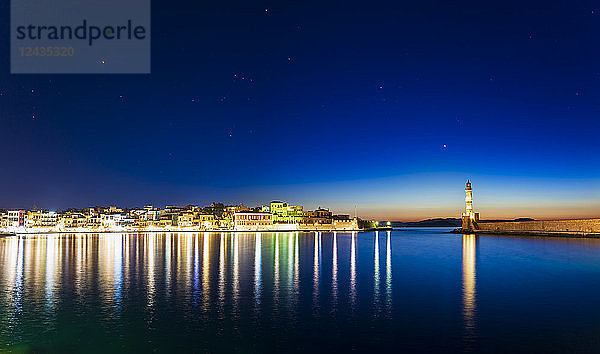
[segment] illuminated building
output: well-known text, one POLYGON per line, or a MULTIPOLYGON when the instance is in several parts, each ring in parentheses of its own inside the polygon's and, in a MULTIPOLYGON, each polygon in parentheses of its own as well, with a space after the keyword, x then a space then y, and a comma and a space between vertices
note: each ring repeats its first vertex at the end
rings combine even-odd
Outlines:
POLYGON ((177 226, 182 227, 191 227, 195 225, 194 218, 194 213, 190 212, 186 212, 178 215, 177 216, 177 226))
POLYGON ((234 229, 237 230, 247 231, 256 230, 265 230, 273 228, 273 214, 264 212, 239 212, 234 214, 234 229))
POLYGON ((462 215, 462 230, 473 230, 477 229, 477 224, 479 221, 479 213, 475 213, 473 210, 473 197, 472 186, 470 180, 466 182, 465 192, 466 194, 465 199, 466 207, 465 211, 462 215))
POLYGON ((326 209, 320 208, 314 211, 307 211, 304 213, 303 224, 332 224, 333 220, 333 216, 331 211, 326 209))
POLYGON ((159 227, 164 228, 169 228, 173 226, 173 222, 171 218, 169 217, 164 217, 166 218, 161 218, 158 220, 156 225, 159 227))
POLYGON ((122 228, 133 227, 135 220, 132 218, 120 213, 113 213, 111 214, 100 214, 101 227, 104 229, 111 230, 122 228))
POLYGON ((21 228, 25 227, 26 214, 25 210, 8 210, 7 213, 7 217, 6 226, 10 228, 21 228))
POLYGON ((27 227, 36 228, 53 228, 57 226, 58 218, 58 213, 50 211, 52 212, 36 210, 27 212, 26 225, 27 227))
POLYGON ((31 211, 16 210, 0 213, 0 231, 24 233, 34 233, 42 231, 73 232, 93 231, 97 232, 114 231, 149 231, 168 230, 172 231, 183 230, 241 230, 245 231, 318 229, 359 230, 359 219, 344 215, 332 215, 331 211, 320 208, 314 211, 304 212, 302 206, 289 205, 284 202, 274 201, 268 206, 250 209, 242 205, 225 206, 221 203, 214 203, 207 207, 189 205, 184 207, 168 206, 161 210, 148 206, 143 208, 93 207, 82 209, 71 208, 59 213, 35 210, 31 211))
POLYGON ((91 229, 97 229, 102 226, 101 225, 101 215, 97 210, 93 208, 89 208, 89 213, 85 215, 86 217, 86 228, 91 229))
POLYGON ((358 220, 356 217, 352 218, 348 215, 347 214, 343 214, 341 215, 333 215, 332 217, 332 221, 334 229, 339 230, 355 230, 359 229, 358 220))
POLYGON ((84 214, 80 213, 72 212, 67 212, 60 215, 57 225, 59 229, 65 229, 82 228, 86 227, 87 219, 84 214))
POLYGON ((203 229, 209 229, 213 228, 216 224, 214 215, 210 214, 195 214, 194 219, 194 225, 199 226, 203 229))
POLYGON ((273 219, 274 223, 296 224, 302 222, 304 215, 303 210, 303 206, 298 206, 288 205, 287 203, 279 201, 272 201, 268 207, 263 207, 263 212, 269 212, 273 215, 273 219))

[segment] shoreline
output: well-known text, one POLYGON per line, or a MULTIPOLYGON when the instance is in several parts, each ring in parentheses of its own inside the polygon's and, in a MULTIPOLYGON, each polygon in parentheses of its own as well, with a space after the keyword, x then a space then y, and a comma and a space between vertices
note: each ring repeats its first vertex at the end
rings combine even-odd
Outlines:
POLYGON ((211 233, 273 233, 300 232, 339 232, 343 233, 358 232, 383 231, 392 231, 391 227, 386 227, 384 228, 356 229, 303 229, 275 230, 271 229, 245 230, 94 230, 78 231, 74 230, 70 231, 46 231, 28 232, 0 233, 0 237, 35 235, 60 234, 111 234, 124 233, 128 234, 137 233, 202 233, 206 232, 211 233))

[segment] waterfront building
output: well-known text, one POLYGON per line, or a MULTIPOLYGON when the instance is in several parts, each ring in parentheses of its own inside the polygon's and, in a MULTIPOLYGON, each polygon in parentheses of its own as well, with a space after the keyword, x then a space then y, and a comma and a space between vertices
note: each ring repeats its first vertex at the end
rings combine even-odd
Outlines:
POLYGON ((216 224, 216 219, 214 215, 210 214, 195 214, 194 217, 194 225, 201 227, 203 229, 211 229, 215 227, 217 223, 216 224))
POLYGON ((194 217, 194 213, 192 212, 184 212, 176 215, 177 221, 177 226, 180 227, 191 227, 197 225, 195 222, 194 217))
POLYGON ((333 215, 332 220, 333 228, 339 230, 355 230, 359 229, 359 221, 357 217, 352 217, 348 214, 340 214, 338 215, 333 215))
POLYGON ((225 229, 230 229, 234 228, 234 214, 237 212, 243 212, 250 211, 250 209, 242 205, 232 205, 230 206, 226 206, 223 214, 221 218, 217 222, 220 228, 225 229))
POLYGON ((101 214, 94 209, 95 208, 91 208, 90 207, 89 212, 86 216, 86 228, 91 229, 96 229, 100 227, 101 227, 101 214))
POLYGON ((247 231, 260 230, 267 230, 273 228, 273 214, 265 212, 239 212, 234 214, 234 229, 237 230, 247 231))
POLYGON ((161 212, 162 211, 155 209, 148 210, 148 211, 146 215, 146 220, 149 221, 154 221, 159 220, 161 212))
POLYGON ((6 227, 13 228, 22 228, 26 226, 26 211, 24 210, 8 210, 7 212, 7 216, 6 227))
POLYGON ((116 213, 106 214, 102 213, 104 214, 100 214, 100 216, 101 228, 109 230, 114 229, 118 226, 120 226, 121 222, 124 217, 122 214, 116 213))
POLYGON ((87 224, 87 220, 85 215, 81 213, 75 212, 65 212, 59 216, 57 227, 60 229, 62 229, 85 228, 87 224))
POLYGON ((159 220, 155 222, 155 224, 157 227, 164 228, 170 228, 175 225, 174 224, 171 215, 162 215, 159 220))
POLYGON ((117 221, 117 226, 123 228, 129 228, 129 229, 135 226, 135 219, 131 217, 126 214, 120 214, 121 216, 117 221))
POLYGON ((304 224, 332 224, 333 218, 332 212, 327 209, 321 208, 314 211, 308 211, 304 212, 304 216, 303 221, 304 224))
POLYGON ((262 210, 264 212, 269 212, 273 215, 273 219, 274 223, 297 224, 302 222, 304 217, 303 206, 299 206, 289 205, 287 203, 279 201, 272 201, 269 206, 264 206, 262 210))
POLYGON ((28 211, 26 221, 26 227, 31 228, 56 228, 58 221, 58 213, 51 211, 47 211, 36 210, 32 211, 28 211))

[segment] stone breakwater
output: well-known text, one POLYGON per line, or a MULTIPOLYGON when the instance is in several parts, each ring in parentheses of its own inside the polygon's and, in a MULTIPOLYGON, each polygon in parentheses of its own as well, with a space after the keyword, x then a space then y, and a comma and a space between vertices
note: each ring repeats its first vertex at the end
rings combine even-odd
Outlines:
POLYGON ((519 234, 542 235, 575 236, 600 237, 600 219, 578 219, 576 220, 542 220, 514 222, 479 222, 473 223, 471 230, 464 227, 454 231, 458 232, 500 234, 519 234))

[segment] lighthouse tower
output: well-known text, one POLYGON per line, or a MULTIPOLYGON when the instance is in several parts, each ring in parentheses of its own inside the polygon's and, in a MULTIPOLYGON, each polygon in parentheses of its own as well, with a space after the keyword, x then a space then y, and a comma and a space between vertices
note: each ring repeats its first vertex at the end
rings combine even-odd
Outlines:
POLYGON ((472 217, 473 213, 473 205, 472 190, 472 186, 469 180, 466 184, 465 192, 466 194, 465 200, 466 204, 466 210, 465 214, 471 217, 472 217))
POLYGON ((462 229, 466 231, 473 231, 477 229, 477 223, 479 220, 479 213, 475 213, 473 210, 473 195, 472 186, 470 180, 466 184, 465 191, 466 195, 465 198, 465 202, 466 206, 465 211, 462 215, 462 229))

